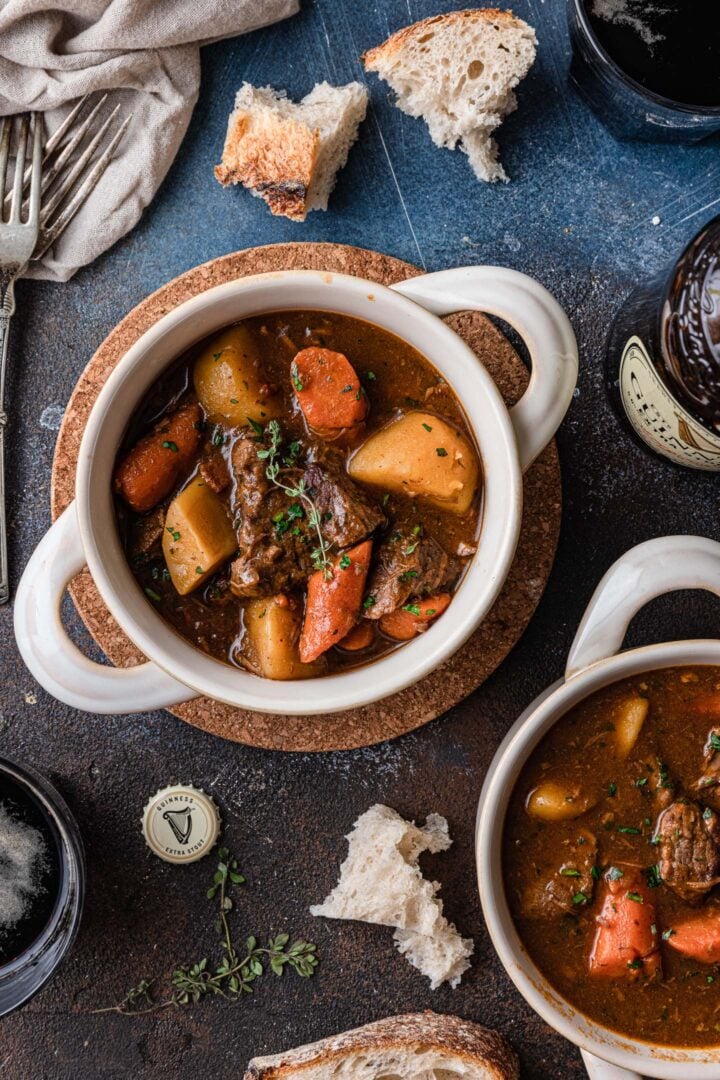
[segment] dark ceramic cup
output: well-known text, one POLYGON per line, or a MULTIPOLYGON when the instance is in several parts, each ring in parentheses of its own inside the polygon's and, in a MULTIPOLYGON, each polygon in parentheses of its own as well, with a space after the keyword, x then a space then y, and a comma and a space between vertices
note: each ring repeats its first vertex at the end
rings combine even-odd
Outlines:
POLYGON ((38 926, 37 935, 20 951, 0 966, 0 1017, 26 1003, 49 979, 66 955, 74 940, 80 923, 85 891, 85 867, 82 843, 76 823, 68 807, 55 789, 34 770, 0 757, 0 802, 4 793, 10 792, 27 803, 43 821, 43 830, 55 846, 52 855, 57 867, 55 898, 42 925, 38 926))
POLYGON ((656 94, 629 76, 612 58, 597 38, 582 0, 568 0, 568 22, 573 52, 570 79, 593 110, 616 137, 625 140, 677 142, 696 142, 720 131, 720 106, 705 106, 686 104, 656 94))

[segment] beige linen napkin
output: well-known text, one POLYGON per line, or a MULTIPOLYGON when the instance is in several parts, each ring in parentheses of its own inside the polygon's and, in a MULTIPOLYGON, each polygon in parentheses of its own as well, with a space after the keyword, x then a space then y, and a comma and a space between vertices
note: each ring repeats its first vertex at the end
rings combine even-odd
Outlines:
MULTIPOLYGON (((131 125, 98 186, 55 246, 27 275, 65 281, 80 267, 92 261, 135 225, 169 169, 187 128, 198 93, 200 77, 199 45, 221 38, 245 33, 292 15, 298 10, 300 0, 5 0, 0 5, 0 116, 33 109, 46 112, 46 130, 54 131, 74 100, 91 91, 109 91, 108 109, 120 102, 122 115, 134 114, 131 125)), ((208 169, 215 159, 208 148, 208 169)))

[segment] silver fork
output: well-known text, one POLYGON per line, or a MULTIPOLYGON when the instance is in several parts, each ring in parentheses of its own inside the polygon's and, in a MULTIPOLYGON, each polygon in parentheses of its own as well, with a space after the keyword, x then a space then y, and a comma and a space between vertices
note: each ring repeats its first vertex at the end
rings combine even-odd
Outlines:
POLYGON ((119 110, 117 105, 94 132, 94 124, 108 96, 100 97, 84 118, 80 119, 91 95, 85 95, 71 110, 58 128, 43 145, 42 117, 38 114, 4 118, 0 130, 0 606, 9 600, 9 586, 4 471, 4 437, 7 418, 4 409, 4 395, 9 323, 14 310, 14 282, 30 261, 39 260, 59 237, 94 189, 109 164, 132 119, 131 114, 119 125, 95 161, 93 156, 111 129, 119 110), (12 190, 5 191, 14 121, 20 121, 12 190), (33 129, 32 163, 26 168, 27 146, 31 118, 33 129), (25 222, 21 221, 22 208, 25 212, 25 222))
POLYGON ((0 211, 0 605, 9 600, 9 585, 6 526, 4 449, 7 418, 4 407, 5 379, 10 319, 15 310, 14 283, 31 258, 37 245, 40 227, 41 170, 42 156, 42 118, 37 114, 32 114, 33 135, 30 174, 30 187, 26 217, 22 220, 25 163, 28 147, 31 116, 25 113, 16 125, 15 118, 3 118, 0 136, 0 208, 4 208, 12 130, 17 127, 16 157, 8 220, 0 211))

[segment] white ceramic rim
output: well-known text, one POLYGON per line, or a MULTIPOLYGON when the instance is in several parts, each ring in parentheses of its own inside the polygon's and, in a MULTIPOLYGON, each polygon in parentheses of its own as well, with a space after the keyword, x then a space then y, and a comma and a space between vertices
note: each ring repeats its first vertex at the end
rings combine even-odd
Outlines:
POLYGON ((128 350, 105 384, 93 408, 80 447, 76 483, 78 519, 88 567, 103 600, 122 629, 148 659, 181 683, 217 700, 256 711, 299 715, 339 711, 379 700, 415 683, 449 657, 466 641, 489 610, 505 580, 515 552, 521 523, 522 485, 514 428, 496 385, 470 348, 441 320, 411 300, 382 285, 346 275, 313 271, 284 271, 247 277, 213 288, 189 300, 163 317, 128 350), (417 640, 372 664, 372 678, 364 667, 342 674, 288 683, 266 680, 211 658, 176 633, 151 606, 131 572, 115 529, 111 490, 112 466, 131 412, 161 372, 185 350, 206 336, 248 315, 290 309, 328 310, 361 317, 394 333, 424 354, 456 391, 479 447, 484 473, 483 519, 478 549, 446 615, 417 640))

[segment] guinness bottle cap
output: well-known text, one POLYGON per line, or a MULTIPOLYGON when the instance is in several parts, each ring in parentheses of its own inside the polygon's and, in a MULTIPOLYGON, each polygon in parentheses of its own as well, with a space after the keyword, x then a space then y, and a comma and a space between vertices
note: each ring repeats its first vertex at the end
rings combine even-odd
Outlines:
POLYGON ((160 789, 149 801, 144 810, 142 822, 143 834, 150 849, 163 860, 178 864, 194 862, 208 853, 216 843, 220 831, 221 821, 218 809, 211 797, 190 784, 177 784, 160 789))

